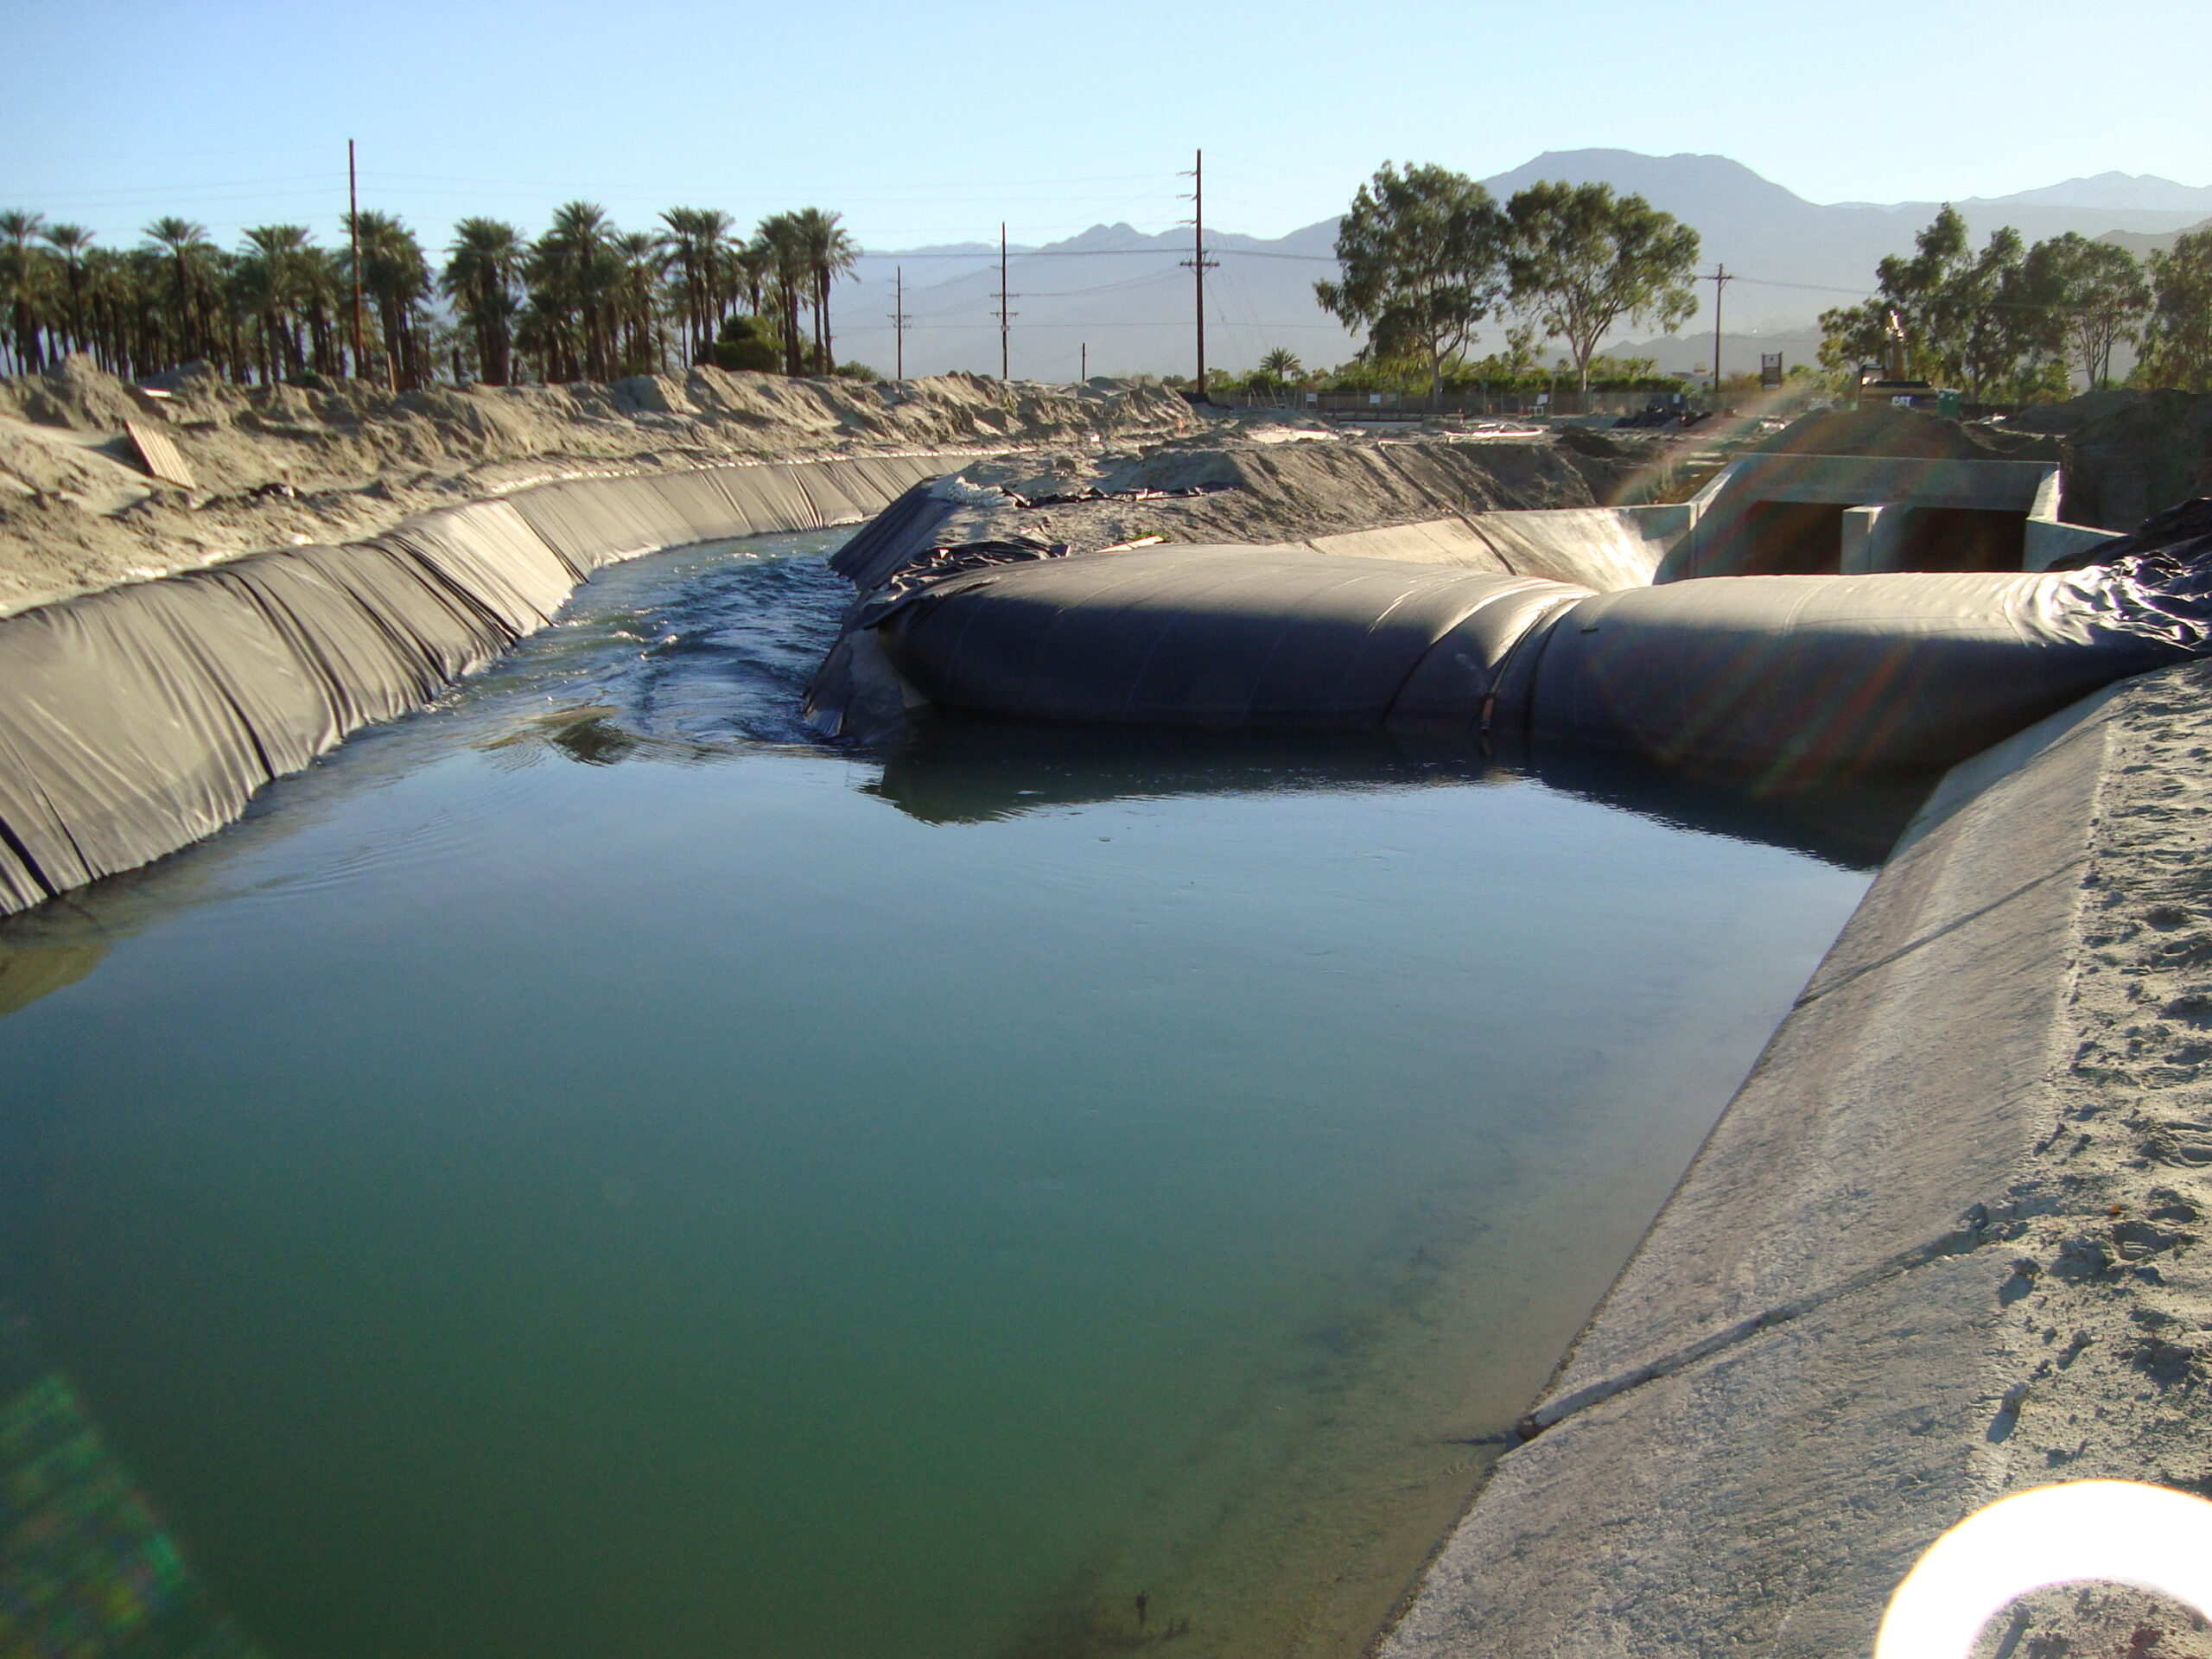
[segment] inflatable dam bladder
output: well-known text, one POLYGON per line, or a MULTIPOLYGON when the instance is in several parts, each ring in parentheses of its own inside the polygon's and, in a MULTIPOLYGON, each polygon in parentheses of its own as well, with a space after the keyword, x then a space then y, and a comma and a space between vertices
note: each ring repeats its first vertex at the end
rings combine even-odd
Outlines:
MULTIPOLYGON (((1026 540, 938 546, 926 489, 893 511, 899 540, 863 532, 838 564, 872 582, 815 687, 817 720, 849 735, 881 733, 918 704, 998 716, 1228 730, 1388 730, 1510 745, 1611 747, 1667 764, 1792 777, 1940 771, 2108 683, 2196 654, 2212 630, 2212 521, 2183 517, 2095 550, 2110 562, 2082 569, 1704 576, 1649 585, 1673 550, 1656 552, 1642 586, 1619 580, 1620 532, 1598 569, 1569 537, 1546 547, 1538 513, 1519 513, 1520 569, 1479 531, 1486 515, 1317 543, 1128 547, 1081 553, 1026 540)), ((1697 514, 1663 508, 1678 545, 1697 514)))

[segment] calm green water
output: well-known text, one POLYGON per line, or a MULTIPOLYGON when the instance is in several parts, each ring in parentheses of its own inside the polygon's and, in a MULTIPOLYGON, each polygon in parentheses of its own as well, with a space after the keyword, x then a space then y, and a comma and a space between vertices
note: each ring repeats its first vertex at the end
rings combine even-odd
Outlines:
POLYGON ((0 1630, 94 1630, 137 1651, 368 1656, 1068 1656, 1164 1645, 1173 1656, 1354 1653, 1456 1513, 1866 884, 1866 872, 1447 759, 1354 746, 1174 746, 944 723, 894 757, 835 754, 798 741, 795 694, 844 599, 814 537, 662 556, 612 573, 499 671, 270 792, 248 824, 1 935, 0 1252, 10 1544, 0 1630))

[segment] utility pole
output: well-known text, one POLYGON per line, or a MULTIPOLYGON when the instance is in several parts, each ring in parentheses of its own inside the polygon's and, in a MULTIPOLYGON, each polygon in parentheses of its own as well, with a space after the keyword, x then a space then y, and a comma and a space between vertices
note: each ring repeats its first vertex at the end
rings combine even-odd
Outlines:
POLYGON ((1711 278, 1715 283, 1714 349, 1713 368, 1713 387, 1715 410, 1719 408, 1721 383, 1721 327, 1722 298, 1726 283, 1732 279, 1726 270, 1724 263, 1716 265, 1716 274, 1711 278))
POLYGON ((903 267, 894 267, 894 309, 890 318, 894 322, 895 380, 901 381, 905 378, 903 366, 903 340, 906 326, 912 320, 903 309, 903 267))
POLYGON ((1087 341, 1080 343, 1080 359, 1079 382, 1087 384, 1088 379, 1087 363, 1087 341))
POLYGON ((352 281, 352 334, 354 376, 359 378, 365 373, 357 178, 354 140, 348 138, 349 222, 352 281))
POLYGON ((993 314, 999 319, 1001 340, 1001 380, 1010 379, 1009 366, 1009 327, 1014 314, 1009 308, 1010 295, 1007 285, 1007 260, 1006 225, 1002 221, 1001 238, 1001 283, 998 309, 993 314))
POLYGON ((1194 179, 1193 257, 1180 264, 1193 270, 1196 308, 1196 352, 1197 388, 1199 402, 1207 399, 1205 331, 1204 271, 1210 267, 1217 267, 1217 262, 1206 259, 1203 237, 1203 150, 1194 151, 1194 167, 1191 175, 1194 179))

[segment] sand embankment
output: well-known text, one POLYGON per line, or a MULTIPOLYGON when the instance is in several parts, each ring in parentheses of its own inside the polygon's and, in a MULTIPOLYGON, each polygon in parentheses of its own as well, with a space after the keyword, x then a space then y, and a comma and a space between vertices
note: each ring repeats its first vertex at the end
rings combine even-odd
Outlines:
MULTIPOLYGON (((2212 741, 2212 664, 2196 663, 2122 682, 1955 769, 1902 842, 1527 1422, 1535 1437, 1506 1456, 1379 1650, 1388 1659, 1549 1654, 1829 1656, 1867 1652, 1887 1596, 1921 1551, 1949 1525, 2007 1491, 2087 1478, 2122 1478, 2202 1492, 2211 1486, 2212 1267, 2196 1249, 2212 1198, 2211 875, 2200 858, 2211 796, 2198 761, 2212 741)), ((2177 1611, 2109 1586, 2045 1594, 2021 1610, 2005 1650, 2035 1632, 2117 1653, 2145 1627, 2164 1655, 2212 1651, 2177 1611)))

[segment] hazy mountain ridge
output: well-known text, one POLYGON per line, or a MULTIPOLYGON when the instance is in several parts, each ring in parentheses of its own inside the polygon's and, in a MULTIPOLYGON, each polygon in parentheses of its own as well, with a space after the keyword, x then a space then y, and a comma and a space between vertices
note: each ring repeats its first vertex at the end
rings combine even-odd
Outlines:
POLYGON ((2050 187, 1985 200, 1994 206, 2015 203, 2113 209, 2183 212, 2199 215, 2212 214, 2212 187, 2189 187, 2157 175, 2133 175, 2110 171, 2092 176, 2079 177, 2050 187))
MULTIPOLYGON (((1547 153, 1484 182, 1502 199, 1535 180, 1602 181, 1641 195, 1700 231, 1706 270, 1725 263, 1733 277, 1724 297, 1724 364, 1763 347, 1802 359, 1819 312, 1869 293, 1881 257, 1906 251, 1940 203, 1815 204, 1726 156, 1586 149, 1547 153)), ((1091 372, 1191 372, 1194 350, 1188 230, 1152 234, 1116 223, 1038 248, 1008 248, 1009 366, 1016 377, 1067 380, 1087 358, 1091 372)), ((998 372, 998 249, 971 244, 865 256, 858 283, 840 286, 834 308, 839 355, 891 369, 893 269, 904 265, 909 374, 963 368, 998 372)), ((1319 308, 1311 285, 1329 274, 1336 221, 1330 218, 1273 239, 1209 231, 1208 251, 1222 263, 1207 275, 1209 365, 1244 372, 1278 345, 1320 366, 1349 359, 1359 343, 1319 308)), ((2032 242, 2069 232, 2111 238, 2138 251, 2164 245, 2212 213, 2212 190, 2111 172, 1996 199, 1956 200, 1978 239, 2008 224, 2032 242), (2085 206, 2059 198, 2098 195, 2085 206)), ((1677 338, 1650 342, 1648 330, 1624 329, 1623 349, 1657 357, 1669 371, 1704 363, 1712 356, 1711 283, 1701 284, 1701 311, 1677 338)))

